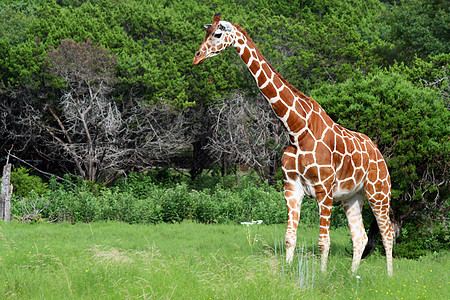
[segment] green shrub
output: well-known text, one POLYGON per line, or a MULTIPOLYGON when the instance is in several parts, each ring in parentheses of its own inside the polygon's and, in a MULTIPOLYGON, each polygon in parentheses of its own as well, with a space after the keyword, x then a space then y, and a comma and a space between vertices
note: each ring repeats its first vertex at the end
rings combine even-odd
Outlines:
POLYGON ((450 250, 450 233, 445 229, 441 223, 436 223, 431 226, 424 226, 424 224, 419 222, 411 222, 402 227, 402 235, 396 239, 396 244, 394 248, 394 254, 398 257, 403 257, 411 259, 416 259, 430 252, 437 252, 443 250, 450 250))
POLYGON ((220 221, 224 218, 220 214, 220 206, 218 201, 213 201, 211 196, 208 192, 208 190, 204 191, 192 191, 191 194, 193 198, 193 201, 195 204, 193 212, 193 219, 199 222, 208 224, 213 223, 223 223, 220 221))
POLYGON ((22 202, 13 204, 13 213, 19 216, 24 215, 23 204, 35 205, 38 198, 46 206, 40 205, 42 217, 52 221, 87 222, 106 220, 114 220, 135 223, 180 222, 186 219, 204 223, 222 223, 233 222, 238 223, 255 219, 261 219, 267 224, 287 222, 287 209, 281 193, 266 184, 254 185, 252 177, 242 179, 242 183, 238 186, 230 185, 228 179, 216 180, 216 184, 211 190, 197 185, 198 190, 189 187, 187 183, 174 183, 164 186, 156 182, 152 177, 145 174, 133 174, 128 177, 129 184, 122 182, 110 188, 100 187, 93 187, 89 182, 69 180, 59 183, 54 180, 50 181, 50 189, 46 195, 38 197, 35 192, 23 198, 22 202))
POLYGON ((48 197, 40 195, 33 190, 31 190, 26 197, 20 197, 14 196, 13 201, 11 207, 11 213, 13 218, 21 222, 33 223, 45 221, 46 219, 43 213, 49 205, 50 201, 48 197))
POLYGON ((157 194, 159 196, 156 200, 159 205, 160 203, 163 214, 163 222, 180 222, 186 219, 192 219, 193 211, 194 210, 193 205, 192 197, 188 189, 186 184, 181 184, 171 188, 167 189, 157 194))
MULTIPOLYGON (((286 224, 288 218, 286 205, 282 192, 251 175, 242 177, 239 186, 229 185, 227 180, 209 179, 208 186, 214 180, 216 184, 212 189, 200 188, 200 184, 194 189, 186 183, 175 183, 165 186, 156 182, 145 174, 128 176, 132 183, 128 185, 123 183, 108 188, 104 187, 93 188, 89 182, 81 181, 73 181, 57 182, 51 179, 49 191, 42 196, 33 191, 12 204, 12 212, 17 220, 25 222, 55 221, 72 223, 102 221, 108 220, 135 223, 157 224, 163 222, 180 222, 186 219, 202 223, 232 223, 239 224, 244 221, 263 220, 263 224, 286 224)), ((439 231, 420 231, 420 234, 408 227, 404 228, 405 235, 397 241, 396 256, 416 258, 429 251, 439 251, 447 246, 449 237, 444 228, 436 227, 439 231)), ((306 196, 303 201, 300 222, 301 226, 317 226, 319 219, 317 201, 306 196)), ((347 221, 341 205, 335 205, 330 223, 334 227, 347 227, 347 221)))
POLYGON ((119 179, 115 184, 121 191, 129 191, 133 193, 136 197, 140 198, 144 198, 151 194, 156 185, 160 185, 166 187, 173 186, 176 177, 172 177, 169 175, 169 171, 155 170, 156 171, 151 171, 139 173, 130 173, 127 177, 119 179))
POLYGON ((14 167, 11 173, 11 183, 13 186, 13 192, 15 196, 22 197, 26 196, 32 191, 39 195, 44 195, 48 190, 48 185, 38 176, 29 174, 31 170, 25 167, 21 166, 22 167, 14 167))

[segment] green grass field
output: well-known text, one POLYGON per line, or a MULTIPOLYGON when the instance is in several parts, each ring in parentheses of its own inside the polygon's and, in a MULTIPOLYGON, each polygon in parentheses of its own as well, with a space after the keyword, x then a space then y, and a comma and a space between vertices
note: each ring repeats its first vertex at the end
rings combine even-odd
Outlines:
POLYGON ((39 299, 160 298, 167 299, 371 299, 449 299, 449 253, 431 254, 418 260, 394 259, 394 278, 387 278, 384 257, 377 252, 362 262, 357 277, 350 273, 351 257, 346 250, 351 248, 349 234, 345 229, 333 229, 331 235, 332 242, 328 272, 324 274, 320 272, 317 245, 318 229, 299 227, 298 254, 292 266, 285 264, 283 244, 285 225, 254 225, 249 227, 242 225, 206 225, 187 222, 181 224, 131 225, 117 222, 84 224, 24 224, 13 222, 7 224, 0 222, 0 298, 39 299))

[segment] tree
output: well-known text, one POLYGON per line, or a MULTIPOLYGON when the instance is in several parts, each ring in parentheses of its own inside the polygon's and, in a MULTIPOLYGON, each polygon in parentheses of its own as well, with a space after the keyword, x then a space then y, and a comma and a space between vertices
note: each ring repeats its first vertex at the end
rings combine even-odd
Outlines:
POLYGON ((235 94, 232 96, 224 99, 222 103, 210 107, 210 113, 214 118, 211 136, 206 147, 216 159, 216 161, 221 161, 224 166, 228 164, 243 165, 254 169, 262 180, 267 180, 272 184, 274 183, 282 154, 287 145, 287 136, 281 122, 277 118, 266 101, 259 96, 247 99, 241 94, 235 94))
POLYGON ((52 138, 49 142, 55 153, 73 162, 82 178, 96 182, 100 174, 103 162, 107 161, 108 168, 124 155, 118 150, 118 138, 123 132, 122 120, 117 107, 108 96, 111 91, 117 64, 116 58, 100 46, 94 46, 91 41, 77 43, 72 40, 63 40, 58 48, 48 52, 49 72, 63 80, 62 95, 55 103, 49 103, 47 108, 52 118, 51 122, 42 122, 41 126, 47 131, 52 138))
POLYGON ((183 151, 188 147, 190 140, 186 135, 185 120, 184 115, 164 103, 150 105, 139 99, 133 99, 123 103, 114 101, 110 95, 115 77, 115 70, 117 63, 115 56, 100 46, 94 46, 91 41, 77 43, 71 40, 63 40, 58 48, 48 52, 49 72, 63 80, 60 99, 48 102, 46 106, 51 118, 37 112, 32 120, 48 133, 47 139, 43 136, 50 150, 45 156, 55 159, 63 159, 74 164, 80 176, 84 179, 95 182, 102 181, 109 183, 118 175, 133 169, 142 169, 156 162, 166 162, 171 157, 183 151))
POLYGON ((121 145, 129 150, 126 155, 122 158, 122 173, 132 170, 144 170, 148 168, 163 165, 168 166, 176 158, 190 150, 193 140, 193 136, 191 130, 192 123, 190 114, 186 111, 180 111, 169 104, 162 102, 155 104, 146 103, 139 99, 135 99, 122 109, 122 115, 126 128, 121 137, 121 145))
POLYGON ((402 0, 395 4, 387 6, 388 10, 381 17, 380 21, 388 25, 388 30, 383 34, 385 39, 390 41, 394 46, 390 49, 383 48, 388 59, 409 62, 417 56, 423 59, 426 57, 450 52, 450 13, 448 1, 444 0, 402 0))

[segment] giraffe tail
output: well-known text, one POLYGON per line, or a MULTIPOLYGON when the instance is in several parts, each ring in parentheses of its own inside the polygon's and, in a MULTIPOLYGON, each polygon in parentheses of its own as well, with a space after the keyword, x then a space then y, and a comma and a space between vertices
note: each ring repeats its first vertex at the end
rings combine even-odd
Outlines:
POLYGON ((372 253, 374 249, 378 242, 380 233, 376 218, 374 218, 370 226, 368 233, 368 241, 361 257, 361 259, 363 259, 372 253))

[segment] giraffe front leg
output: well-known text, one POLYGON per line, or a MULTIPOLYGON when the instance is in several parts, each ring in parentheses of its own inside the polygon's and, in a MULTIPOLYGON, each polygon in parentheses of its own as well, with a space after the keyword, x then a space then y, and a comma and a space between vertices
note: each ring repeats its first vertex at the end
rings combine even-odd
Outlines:
POLYGON ((333 200, 331 196, 331 192, 327 193, 326 191, 316 191, 316 195, 319 205, 320 223, 319 238, 318 247, 321 253, 321 270, 326 273, 327 267, 327 263, 330 246, 330 234, 329 236, 330 219, 332 208, 332 204, 333 200))
POLYGON ((286 260, 288 263, 292 263, 294 255, 295 245, 296 247, 297 231, 301 208, 301 203, 304 196, 304 192, 300 185, 295 181, 289 179, 285 179, 284 188, 284 193, 287 206, 288 210, 288 222, 287 229, 285 237, 286 255, 286 260))

